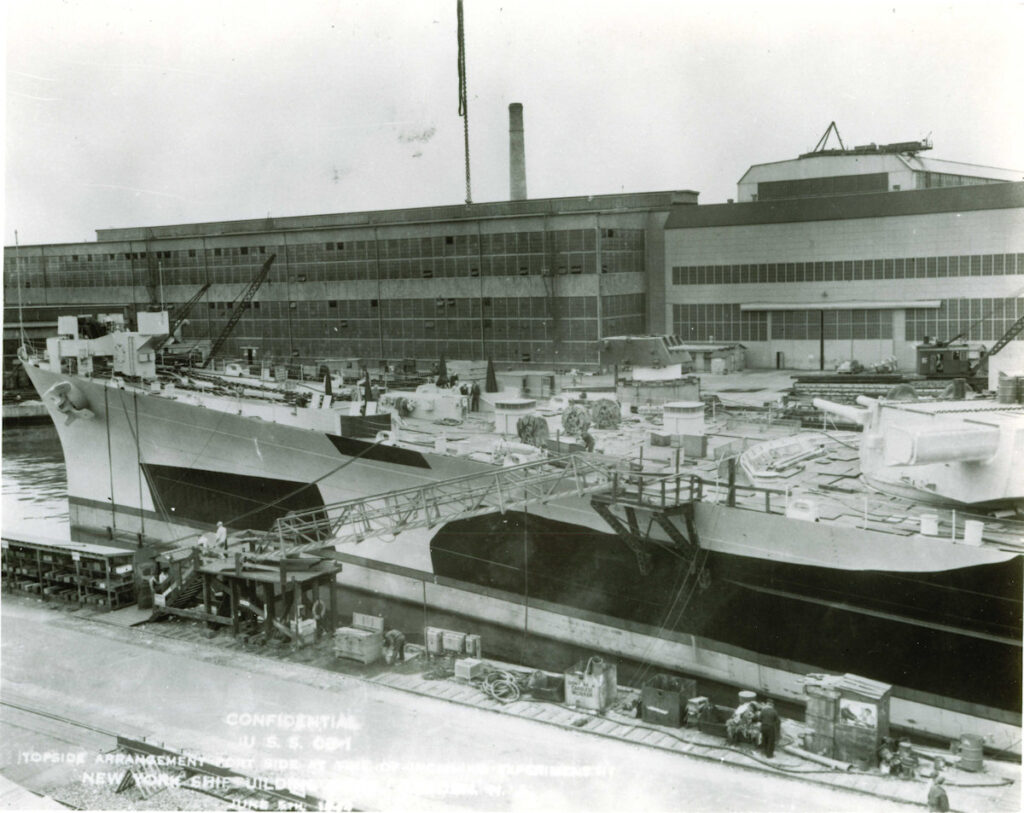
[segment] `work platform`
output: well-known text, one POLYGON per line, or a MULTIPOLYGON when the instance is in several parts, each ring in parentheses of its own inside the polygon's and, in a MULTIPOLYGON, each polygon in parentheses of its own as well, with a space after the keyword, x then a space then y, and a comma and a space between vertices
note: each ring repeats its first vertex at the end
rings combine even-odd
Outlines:
POLYGON ((154 615, 175 615, 205 622, 209 626, 230 626, 234 636, 241 634, 243 625, 255 620, 269 641, 279 633, 294 643, 307 641, 322 623, 329 632, 338 625, 338 586, 336 578, 342 567, 328 558, 313 557, 283 560, 271 565, 248 561, 237 551, 229 558, 214 558, 208 553, 194 549, 169 553, 170 575, 164 583, 165 590, 154 597, 154 615), (185 606, 201 596, 200 608, 185 606), (329 596, 326 603, 319 597, 325 593, 329 596))

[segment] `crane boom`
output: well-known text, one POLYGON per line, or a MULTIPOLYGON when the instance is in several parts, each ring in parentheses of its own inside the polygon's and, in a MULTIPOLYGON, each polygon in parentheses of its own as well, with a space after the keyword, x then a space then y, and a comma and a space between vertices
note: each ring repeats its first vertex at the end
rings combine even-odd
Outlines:
POLYGON ((1011 326, 996 342, 990 350, 982 354, 972 367, 969 374, 974 375, 986 360, 1000 351, 1024 329, 1024 316, 1020 316, 1011 326))
POLYGON ((169 328, 169 333, 171 338, 185 320, 195 305, 206 291, 211 287, 211 283, 205 283, 187 302, 180 306, 174 316, 169 328))
POLYGON ((271 254, 257 275, 250 283, 235 306, 226 324, 211 346, 210 353, 202 366, 207 367, 214 356, 218 352, 250 305, 252 299, 265 280, 276 257, 276 254, 271 254))

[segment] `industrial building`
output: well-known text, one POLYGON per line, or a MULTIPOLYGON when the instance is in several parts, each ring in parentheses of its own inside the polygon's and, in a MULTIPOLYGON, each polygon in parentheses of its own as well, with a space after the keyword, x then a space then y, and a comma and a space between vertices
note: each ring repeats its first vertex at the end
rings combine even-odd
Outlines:
POLYGON ((58 313, 108 312, 187 302, 204 282, 213 283, 184 330, 185 340, 216 336, 229 317, 232 303, 272 253, 277 256, 268 278, 232 334, 224 353, 256 362, 351 358, 386 359, 489 358, 505 362, 556 365, 597 364, 600 336, 645 332, 651 280, 663 276, 662 227, 673 207, 696 204, 694 192, 651 193, 517 201, 402 210, 158 227, 98 230, 96 243, 25 246, 6 250, 4 275, 7 340, 18 323, 16 287, 19 279, 25 320, 38 337, 54 331, 58 313))
POLYGON ((668 331, 688 341, 743 342, 748 366, 819 370, 853 358, 870 365, 894 357, 901 370, 915 370, 915 346, 928 336, 940 341, 956 338, 992 345, 1024 311, 1024 185, 1019 172, 920 158, 915 152, 931 147, 926 141, 816 152, 792 160, 751 167, 739 182, 739 203, 674 209, 665 226, 666 266, 665 324, 668 331))
POLYGON ((667 332, 686 342, 743 343, 748 366, 824 370, 853 357, 867 364, 894 357, 902 369, 914 369, 914 346, 925 336, 992 343, 1024 312, 1024 187, 1021 172, 922 158, 927 141, 818 151, 787 161, 752 166, 738 182, 738 203, 697 206, 697 192, 674 191, 527 200, 521 154, 521 111, 513 111, 513 201, 253 220, 97 230, 96 242, 7 247, 4 260, 5 356, 16 349, 19 300, 29 337, 52 335, 58 314, 132 311, 184 303, 210 283, 182 331, 185 342, 216 337, 229 321, 233 305, 270 255, 276 256, 269 274, 221 352, 254 363, 311 363, 340 359, 386 360, 493 359, 498 363, 561 368, 599 366, 601 337, 667 332))

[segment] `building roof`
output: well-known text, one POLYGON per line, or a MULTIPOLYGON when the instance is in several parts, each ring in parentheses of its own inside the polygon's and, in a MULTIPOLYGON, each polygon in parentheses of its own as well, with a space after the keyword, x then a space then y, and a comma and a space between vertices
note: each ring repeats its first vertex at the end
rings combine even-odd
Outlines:
POLYGON ((665 230, 695 228, 887 217, 1024 207, 1024 182, 977 185, 916 190, 786 199, 728 204, 674 207, 665 224, 665 230))
POLYGON ((699 193, 691 190, 664 191, 531 199, 524 200, 354 212, 197 223, 144 227, 96 229, 97 241, 139 240, 181 237, 214 236, 275 231, 405 224, 480 220, 492 218, 657 210, 666 210, 675 205, 696 205, 699 193))
POLYGON ((738 184, 746 184, 783 179, 841 175, 885 171, 918 171, 986 178, 994 180, 1017 181, 1024 179, 1024 172, 1017 169, 1003 168, 953 161, 906 153, 856 153, 841 154, 815 153, 797 158, 751 165, 740 179, 738 184))

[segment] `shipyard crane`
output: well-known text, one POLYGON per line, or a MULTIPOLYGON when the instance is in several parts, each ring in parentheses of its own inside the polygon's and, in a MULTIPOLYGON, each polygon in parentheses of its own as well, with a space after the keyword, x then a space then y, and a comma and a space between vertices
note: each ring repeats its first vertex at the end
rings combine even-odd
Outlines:
POLYGON ((990 350, 982 352, 980 356, 977 360, 971 367, 969 371, 970 376, 976 375, 981 366, 991 357, 995 355, 999 352, 1012 340, 1024 330, 1024 314, 1011 325, 1011 326, 996 342, 990 350))
POLYGON ((178 307, 174 314, 168 330, 169 335, 163 346, 165 346, 172 340, 176 332, 184 323, 188 315, 206 291, 211 287, 211 283, 207 282, 197 290, 197 292, 185 303, 178 307))
POLYGON ((262 267, 260 271, 247 287, 235 305, 232 311, 227 323, 213 342, 209 354, 201 367, 207 367, 213 358, 223 345, 244 313, 249 307, 252 299, 265 280, 276 257, 276 254, 271 254, 262 267))

